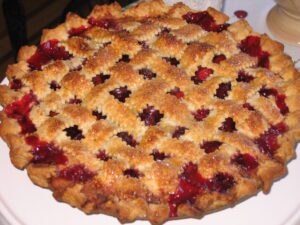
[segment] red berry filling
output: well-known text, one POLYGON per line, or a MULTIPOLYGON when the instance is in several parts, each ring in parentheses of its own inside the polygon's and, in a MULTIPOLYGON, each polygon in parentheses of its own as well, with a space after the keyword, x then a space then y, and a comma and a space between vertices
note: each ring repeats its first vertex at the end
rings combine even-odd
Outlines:
POLYGON ((177 128, 172 135, 172 138, 177 138, 177 139, 181 136, 185 134, 185 131, 188 129, 184 127, 177 127, 177 128))
POLYGON ((205 141, 200 147, 205 150, 206 153, 208 154, 213 152, 217 150, 222 144, 222 142, 216 141, 205 141))
POLYGON ((130 62, 130 58, 129 55, 125 54, 121 56, 123 57, 117 62, 122 62, 129 63, 130 62))
POLYGON ((164 59, 169 63, 174 66, 177 66, 180 62, 174 57, 165 57, 162 59, 164 59))
POLYGON ((78 104, 82 103, 82 100, 77 98, 77 96, 73 96, 75 97, 71 99, 68 99, 70 100, 66 103, 71 104, 78 104))
POLYGON ((264 134, 260 135, 260 137, 255 140, 255 142, 258 146, 261 152, 270 156, 273 156, 278 148, 280 147, 277 140, 278 136, 288 131, 288 126, 283 122, 282 122, 278 124, 270 127, 264 134))
POLYGON ((235 123, 233 119, 230 117, 226 118, 225 120, 219 128, 219 130, 226 132, 232 132, 236 131, 235 123))
POLYGON ((70 37, 77 36, 81 36, 88 28, 89 30, 89 26, 85 26, 83 25, 81 26, 76 28, 72 28, 72 29, 68 31, 70 37))
POLYGON ((191 80, 194 81, 195 84, 198 84, 204 81, 212 74, 213 74, 214 71, 212 69, 205 67, 199 67, 197 71, 195 72, 195 76, 192 77, 191 80))
POLYGON ((258 163, 256 159, 251 155, 247 153, 246 154, 242 154, 240 153, 236 155, 235 155, 232 160, 232 163, 236 164, 242 168, 244 170, 248 171, 248 172, 253 170, 257 168, 258 167, 258 163))
POLYGON ((10 88, 16 91, 22 88, 23 85, 21 80, 19 79, 13 79, 11 83, 10 81, 10 88))
POLYGON ((156 74, 149 69, 145 68, 143 68, 139 70, 139 74, 142 75, 143 75, 144 79, 146 79, 151 80, 151 79, 156 77, 156 74))
POLYGON ((202 177, 200 173, 198 173, 198 166, 191 162, 184 166, 184 171, 179 177, 179 183, 175 193, 169 195, 169 210, 170 208, 169 217, 177 217, 177 210, 179 205, 184 203, 188 203, 192 204, 195 202, 197 195, 201 194, 208 190, 211 191, 216 191, 222 193, 224 193, 233 187, 235 183, 234 178, 230 175, 226 173, 218 173, 211 179, 206 179, 202 177))
POLYGON ((32 133, 36 131, 35 125, 32 122, 29 116, 31 110, 33 106, 37 104, 38 102, 35 95, 33 93, 29 93, 29 94, 24 95, 21 99, 16 101, 5 107, 4 112, 5 110, 6 115, 10 118, 16 119, 21 127, 21 133, 23 134, 32 133))
POLYGON ((144 41, 138 41, 138 44, 142 46, 143 49, 149 49, 149 45, 144 41))
POLYGON ((179 205, 184 203, 188 203, 192 204, 196 201, 196 196, 204 192, 208 185, 209 181, 201 176, 198 172, 198 166, 190 162, 186 165, 185 165, 183 173, 180 175, 179 179, 179 183, 175 193, 169 195, 169 210, 170 208, 169 216, 172 217, 176 217, 177 215, 177 210, 179 205))
POLYGON ((255 78, 244 71, 242 69, 240 72, 239 70, 238 77, 236 80, 239 82, 244 82, 248 83, 252 81, 252 80, 255 78))
POLYGON ((193 113, 192 113, 194 117, 197 121, 201 121, 203 120, 209 115, 210 111, 209 109, 203 109, 205 108, 201 109, 200 109, 193 113))
POLYGON ((118 134, 117 132, 117 136, 120 138, 129 145, 129 146, 134 147, 138 144, 136 140, 134 139, 132 135, 131 135, 127 132, 119 132, 118 134))
POLYGON ((210 188, 212 191, 216 191, 220 193, 224 193, 226 192, 234 186, 235 182, 234 178, 230 175, 226 173, 224 173, 218 172, 210 181, 210 188))
POLYGON ((105 18, 97 20, 96 18, 92 17, 90 17, 88 21, 89 24, 93 26, 102 27, 100 28, 108 29, 121 30, 119 26, 114 19, 105 19, 105 18))
POLYGON ((54 90, 55 92, 58 88, 59 89, 62 87, 56 82, 58 81, 52 80, 54 81, 51 81, 50 85, 50 89, 54 90))
POLYGON ((125 176, 134 178, 138 178, 143 174, 140 174, 138 170, 134 169, 126 169, 123 173, 125 176))
POLYGON ((205 30, 211 32, 209 31, 216 32, 222 32, 222 31, 227 29, 229 25, 230 24, 219 24, 221 25, 216 24, 215 19, 206 11, 202 11, 204 12, 200 12, 194 13, 190 12, 184 15, 183 18, 184 19, 189 23, 193 23, 198 25, 202 27, 205 30))
POLYGON ((161 34, 166 33, 170 33, 171 29, 170 29, 166 27, 164 27, 163 29, 162 27, 161 34))
POLYGON ((34 163, 55 164, 65 164, 68 160, 61 149, 55 146, 53 145, 55 144, 48 143, 44 141, 39 140, 39 138, 35 136, 29 136, 25 139, 27 144, 32 146, 32 151, 33 157, 31 161, 34 163))
POLYGON ((277 90, 272 88, 269 89, 265 87, 262 87, 259 91, 260 95, 267 98, 271 95, 275 98, 275 100, 276 104, 280 111, 283 115, 287 114, 289 111, 289 109, 285 102, 285 100, 286 96, 283 94, 279 94, 277 90))
POLYGON ((82 133, 82 130, 79 129, 77 125, 73 125, 75 126, 69 127, 64 129, 63 131, 65 131, 67 136, 68 136, 73 140, 80 140, 84 138, 85 138, 82 133))
POLYGON ((29 65, 29 67, 33 70, 41 70, 41 67, 46 64, 51 60, 66 60, 70 58, 71 56, 65 49, 63 46, 58 46, 59 42, 58 40, 54 39, 43 43, 39 45, 34 55, 31 56, 27 61, 29 65))
POLYGON ((59 113, 51 110, 49 113, 49 116, 52 117, 53 117, 59 114, 59 113))
POLYGON ((167 92, 170 94, 175 96, 179 99, 183 98, 184 97, 184 93, 177 87, 173 88, 175 89, 170 90, 170 92, 167 92))
POLYGON ((215 96, 221 99, 224 99, 228 96, 228 92, 231 91, 231 83, 229 82, 225 83, 221 83, 216 91, 216 92, 215 96))
POLYGON ((249 15, 248 14, 246 11, 242 10, 238 10, 234 12, 234 15, 238 18, 240 19, 245 18, 249 15))
POLYGON ((254 111, 255 110, 253 106, 252 105, 248 103, 244 103, 243 106, 243 108, 245 108, 249 110, 250 111, 254 111))
POLYGON ((131 95, 131 91, 127 89, 127 86, 125 86, 123 87, 117 88, 109 92, 112 95, 121 102, 124 103, 126 98, 129 97, 130 93, 131 95))
POLYGON ((97 75, 92 78, 92 83, 93 81, 94 86, 96 86, 105 82, 105 80, 109 79, 110 77, 110 75, 105 75, 102 73, 98 75, 97 75))
POLYGON ((162 161, 167 158, 169 158, 169 156, 162 152, 159 152, 159 151, 155 149, 151 154, 152 155, 154 160, 157 161, 162 161))
POLYGON ((108 155, 105 151, 106 150, 101 150, 97 153, 96 157, 99 159, 103 161, 107 161, 111 159, 112 159, 112 157, 108 155))
POLYGON ((84 165, 80 164, 70 167, 66 168, 60 171, 58 175, 61 178, 71 181, 75 183, 85 182, 92 179, 96 174, 93 172, 87 169, 84 165))
POLYGON ((139 115, 142 121, 144 121, 145 125, 148 126, 153 126, 160 122, 160 121, 163 117, 163 114, 162 114, 152 106, 147 106, 147 107, 143 109, 143 110, 139 115))
POLYGON ((241 41, 240 47, 241 51, 246 53, 253 57, 257 57, 258 59, 258 65, 259 67, 268 68, 270 67, 270 63, 269 60, 270 54, 267 52, 262 50, 260 43, 261 41, 260 37, 254 36, 248 36, 248 37, 241 41))
POLYGON ((103 114, 103 113, 96 110, 95 109, 92 113, 92 115, 96 117, 97 120, 105 119, 108 118, 104 115, 103 114))
POLYGON ((223 54, 219 54, 221 55, 215 55, 212 61, 214 62, 212 63, 219 64, 223 61, 226 60, 226 56, 223 54))

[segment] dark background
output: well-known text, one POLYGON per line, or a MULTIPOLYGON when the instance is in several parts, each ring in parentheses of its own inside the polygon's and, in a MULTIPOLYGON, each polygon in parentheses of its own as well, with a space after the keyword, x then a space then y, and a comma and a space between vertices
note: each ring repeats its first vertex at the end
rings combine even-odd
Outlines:
MULTIPOLYGON (((114 0, 0 0, 1 9, 0 12, 0 81, 4 77, 6 68, 8 64, 14 63, 18 48, 23 45, 27 44, 31 45, 39 42, 41 34, 42 28, 51 28, 63 22, 65 18, 65 14, 69 11, 75 12, 81 16, 86 17, 92 9, 95 4, 106 4, 116 1, 114 0)), ((118 2, 123 6, 125 6, 135 1, 136 0, 119 0, 118 2)))

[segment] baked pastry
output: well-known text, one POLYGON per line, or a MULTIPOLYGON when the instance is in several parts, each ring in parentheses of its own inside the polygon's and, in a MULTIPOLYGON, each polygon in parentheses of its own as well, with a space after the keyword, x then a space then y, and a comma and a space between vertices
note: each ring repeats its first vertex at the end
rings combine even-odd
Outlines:
POLYGON ((287 173, 286 163, 295 157, 295 146, 300 137, 300 83, 299 74, 290 57, 284 54, 283 45, 272 40, 266 35, 256 34, 244 19, 231 24, 227 23, 228 17, 212 8, 202 12, 195 12, 181 3, 169 7, 160 0, 152 0, 123 11, 118 4, 96 6, 88 18, 84 19, 74 14, 68 14, 66 22, 53 29, 44 30, 39 46, 25 46, 19 52, 18 63, 8 66, 6 74, 10 84, 0 86, 0 100, 2 105, 0 133, 10 148, 11 162, 19 169, 27 169, 28 175, 35 184, 52 190, 56 199, 65 202, 88 213, 103 213, 116 216, 122 223, 145 218, 155 225, 170 219, 188 217, 200 217, 209 212, 233 205, 261 190, 267 193, 273 182, 287 173))

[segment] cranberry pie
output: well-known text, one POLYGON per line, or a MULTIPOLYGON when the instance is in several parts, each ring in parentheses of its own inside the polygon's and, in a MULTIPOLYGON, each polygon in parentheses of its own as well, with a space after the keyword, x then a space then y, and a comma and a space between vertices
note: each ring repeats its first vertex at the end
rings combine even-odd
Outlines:
POLYGON ((52 190, 56 199, 67 203, 88 213, 103 213, 115 216, 122 222, 128 222, 145 218, 155 225, 170 219, 188 217, 200 217, 209 212, 234 205, 244 199, 254 195, 259 191, 268 192, 273 182, 287 173, 286 163, 295 157, 295 146, 300 137, 300 75, 289 56, 284 54, 283 45, 253 31, 247 22, 243 19, 231 24, 227 23, 228 16, 212 8, 197 13, 181 3, 170 6, 165 5, 162 0, 151 0, 123 11, 118 4, 96 6, 86 20, 70 12, 65 22, 53 29, 44 30, 39 46, 25 46, 20 50, 17 63, 9 66, 6 73, 10 85, 0 85, 0 101, 2 105, 0 133, 10 149, 11 162, 19 169, 27 169, 28 175, 35 184, 52 190))

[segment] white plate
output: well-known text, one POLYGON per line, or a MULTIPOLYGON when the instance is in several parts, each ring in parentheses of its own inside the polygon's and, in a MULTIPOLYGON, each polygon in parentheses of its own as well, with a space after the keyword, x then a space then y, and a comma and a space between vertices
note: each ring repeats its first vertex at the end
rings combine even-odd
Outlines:
MULTIPOLYGON (((69 205, 56 202, 53 198, 50 191, 43 189, 32 184, 24 171, 20 171, 16 169, 11 165, 8 154, 8 148, 4 142, 0 139, 0 211, 5 217, 8 222, 13 225, 63 225, 96 225, 100 224, 111 225, 119 225, 119 223, 115 218, 102 215, 97 215, 87 216, 79 210, 71 208, 69 205)), ((228 209, 206 216, 200 220, 190 219, 168 222, 167 225, 222 225, 226 224, 235 225, 300 225, 300 193, 299 189, 300 185, 299 173, 300 169, 300 159, 295 159, 288 166, 289 172, 288 176, 273 185, 271 192, 267 195, 259 194, 255 197, 253 197, 233 208, 228 209)), ((267 12, 274 4, 272 0, 227 0, 225 7, 225 12, 232 17, 234 11, 238 9, 246 9, 249 14, 248 19, 256 31, 269 33, 265 24, 265 17, 267 12)), ((286 46, 286 52, 292 56, 295 60, 300 58, 300 49, 296 47, 286 46)), ((144 225, 149 224, 148 222, 138 221, 133 225, 144 225)), ((300 144, 296 150, 300 152, 300 144)))

